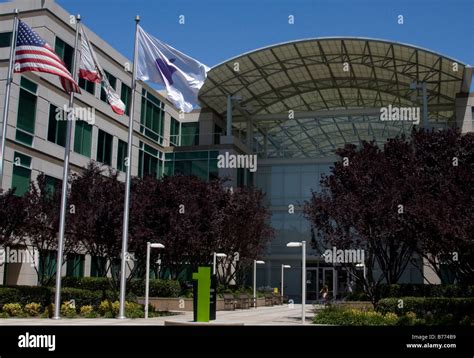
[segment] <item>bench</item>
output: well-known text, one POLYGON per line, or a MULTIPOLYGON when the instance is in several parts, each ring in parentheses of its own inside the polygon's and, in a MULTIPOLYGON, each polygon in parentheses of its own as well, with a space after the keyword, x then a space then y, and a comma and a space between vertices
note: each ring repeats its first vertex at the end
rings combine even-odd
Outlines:
POLYGON ((271 293, 265 293, 265 306, 273 306, 273 294, 271 293))
POLYGON ((247 310, 250 306, 250 299, 248 295, 249 294, 240 294, 238 300, 238 304, 239 308, 244 309, 246 308, 247 310))
POLYGON ((228 310, 230 306, 230 310, 235 310, 236 302, 233 295, 224 293, 223 295, 224 301, 224 309, 227 310, 228 310))

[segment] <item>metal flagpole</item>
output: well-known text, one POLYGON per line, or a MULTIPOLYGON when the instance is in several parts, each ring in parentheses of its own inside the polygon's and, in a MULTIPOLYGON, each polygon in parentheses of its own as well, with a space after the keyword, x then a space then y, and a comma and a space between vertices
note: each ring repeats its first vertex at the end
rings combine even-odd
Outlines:
POLYGON ((7 129, 8 114, 11 84, 13 80, 13 64, 15 53, 17 37, 18 27, 18 9, 14 9, 14 17, 12 34, 11 39, 10 54, 8 70, 6 82, 6 86, 4 102, 4 108, 3 117, 1 138, 0 151, 0 188, 3 188, 4 157, 7 129))
MULTIPOLYGON (((69 166, 69 161, 71 138, 73 114, 74 92, 71 90, 69 101, 69 112, 67 116, 67 122, 65 148, 64 159, 61 197, 59 234, 57 255, 56 270, 55 304, 55 310, 53 319, 60 319, 61 295, 60 291, 61 289, 61 274, 63 259, 64 243, 65 225, 65 221, 67 201, 69 166)), ((72 66, 72 78, 76 80, 76 75, 77 53, 79 33, 79 23, 81 19, 79 13, 76 17, 76 29, 73 61, 72 66)))
POLYGON ((128 239, 129 217, 130 190, 131 184, 131 164, 133 140, 133 128, 135 100, 136 79, 138 52, 137 40, 138 38, 138 28, 140 20, 139 14, 135 17, 136 24, 133 65, 132 78, 132 86, 131 90, 132 96, 130 107, 128 135, 127 162, 127 167, 125 187, 124 212, 123 223, 122 241, 121 262, 120 294, 120 306, 118 319, 125 319, 126 277, 126 264, 128 256, 128 239))

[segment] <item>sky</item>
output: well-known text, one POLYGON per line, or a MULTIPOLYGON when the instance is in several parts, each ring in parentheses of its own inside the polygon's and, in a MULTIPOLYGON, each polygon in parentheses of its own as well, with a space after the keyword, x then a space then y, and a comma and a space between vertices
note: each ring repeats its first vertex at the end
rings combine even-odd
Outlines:
POLYGON ((211 67, 239 54, 269 45, 292 40, 330 36, 352 36, 377 38, 416 45, 448 56, 474 66, 474 0, 132 0, 56 0, 64 9, 73 14, 81 13, 83 23, 129 59, 133 58, 134 17, 138 14, 141 18, 141 26, 149 33, 172 46, 211 67), (294 16, 294 25, 288 24, 289 14, 294 16), (397 24, 399 14, 403 16, 403 25, 397 24), (179 23, 180 15, 184 15, 184 25, 179 23))

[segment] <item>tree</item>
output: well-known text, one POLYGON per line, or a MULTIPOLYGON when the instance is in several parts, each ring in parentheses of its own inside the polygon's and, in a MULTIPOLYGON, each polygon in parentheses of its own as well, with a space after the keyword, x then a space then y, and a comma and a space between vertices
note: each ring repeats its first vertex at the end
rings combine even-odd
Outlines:
POLYGON ((228 255, 226 258, 220 261, 221 268, 219 271, 225 274, 219 276, 219 281, 226 287, 233 281, 237 281, 237 274, 243 272, 246 268, 250 267, 255 259, 259 259, 270 241, 274 236, 274 230, 269 226, 270 213, 264 202, 264 194, 260 191, 253 188, 238 188, 232 192, 225 190, 221 191, 223 205, 216 211, 217 217, 214 223, 216 227, 214 230, 218 235, 219 249, 228 255))
MULTIPOLYGON (((37 249, 39 254, 39 263, 35 267, 40 285, 48 285, 52 283, 56 273, 56 254, 53 250, 57 250, 58 244, 59 219, 61 192, 59 183, 53 187, 47 185, 45 174, 40 174, 37 178, 36 182, 30 182, 29 191, 23 196, 25 211, 25 222, 23 226, 23 232, 26 243, 37 249)), ((64 243, 64 254, 76 252, 77 244, 66 231, 64 243)))
POLYGON ((397 282, 412 257, 414 249, 414 241, 411 234, 417 222, 406 209, 413 195, 414 187, 410 177, 406 175, 411 171, 412 155, 410 144, 402 137, 387 141, 383 152, 373 143, 363 142, 360 148, 350 144, 336 152, 342 159, 335 163, 330 176, 323 177, 321 181, 322 193, 313 192, 311 200, 305 203, 304 214, 311 222, 318 238, 325 243, 340 249, 362 249, 365 253, 365 264, 367 271, 367 277, 364 281, 354 263, 342 263, 351 273, 357 276, 364 286, 366 292, 374 304, 378 301, 380 284, 384 281, 390 285, 397 282), (382 272, 378 277, 373 274, 376 268, 382 272))
MULTIPOLYGON (((98 258, 98 266, 99 276, 105 276, 112 270, 112 266, 120 260, 122 231, 124 184, 118 180, 118 173, 111 169, 104 170, 98 164, 91 162, 82 173, 73 175, 71 186, 70 208, 72 212, 67 221, 71 239, 80 244, 80 248, 94 258, 98 258), (104 259, 103 263, 100 258, 104 259)), ((118 279, 116 275, 112 275, 114 287, 118 288, 118 279)))
POLYGON ((416 216, 420 218, 417 229, 420 233, 417 251, 442 280, 443 284, 452 282, 445 272, 451 272, 452 280, 459 283, 474 284, 474 133, 468 133, 463 135, 457 130, 446 130, 435 132, 415 131, 412 136, 414 150, 416 158, 415 173, 420 190, 416 190, 419 195, 412 199, 415 203, 413 209, 416 216))
POLYGON ((23 199, 15 194, 15 189, 1 192, 0 195, 0 246, 6 247, 16 240, 21 239, 25 218, 25 208, 23 199))

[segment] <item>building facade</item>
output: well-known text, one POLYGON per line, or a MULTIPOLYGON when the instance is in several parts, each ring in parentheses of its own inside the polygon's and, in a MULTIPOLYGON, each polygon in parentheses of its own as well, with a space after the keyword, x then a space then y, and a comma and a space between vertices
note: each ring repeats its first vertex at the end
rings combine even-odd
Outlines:
MULTIPOLYGON (((179 113, 161 92, 140 81, 135 94, 131 94, 131 62, 86 27, 86 31, 111 84, 127 106, 126 115, 117 116, 106 102, 100 86, 84 81, 79 82, 83 93, 76 96, 75 108, 81 109, 82 118, 72 123, 71 171, 79 171, 92 160, 117 169, 124 180, 130 98, 135 95, 134 131, 132 154, 132 176, 152 175, 157 177, 179 173, 197 176, 206 181, 218 176, 230 178, 232 186, 253 185, 265 192, 272 214, 271 223, 276 231, 276 238, 269 246, 257 273, 259 287, 280 287, 281 264, 292 265, 285 273, 285 294, 300 301, 301 273, 300 252, 286 248, 288 241, 311 241, 310 225, 301 215, 302 203, 310 197, 311 190, 319 190, 319 177, 329 171, 335 159, 334 150, 348 143, 358 144, 363 140, 374 140, 382 145, 388 138, 410 131, 413 125, 428 125, 436 128, 459 127, 464 132, 473 131, 474 94, 469 93, 473 69, 463 62, 419 47, 382 40, 355 38, 310 39, 279 44, 240 55, 213 67, 199 95, 201 109, 188 114, 179 113), (380 109, 390 105, 423 109, 421 124, 404 121, 380 121, 380 109), (219 167, 217 157, 224 153, 258 155, 257 171, 219 167)), ((14 74, 9 110, 3 188, 16 187, 19 195, 27 190, 29 181, 44 172, 53 183, 62 176, 66 122, 57 121, 55 116, 69 100, 56 77, 36 73, 14 74)), ((70 67, 75 33, 71 15, 51 0, 27 0, 0 4, 0 96, 3 102, 14 8, 19 8, 21 18, 52 46, 70 67)), ((334 295, 343 292, 351 279, 345 270, 325 263, 319 251, 308 249, 307 300, 318 299, 321 286, 327 284, 334 295)), ((5 284, 36 284, 36 272, 30 265, 9 264, 0 266, 0 276, 5 284)), ((78 270, 63 268, 63 275, 95 276, 93 258, 82 254, 78 270)), ((409 266, 402 278, 403 282, 423 283, 424 279, 418 269, 409 266)))

